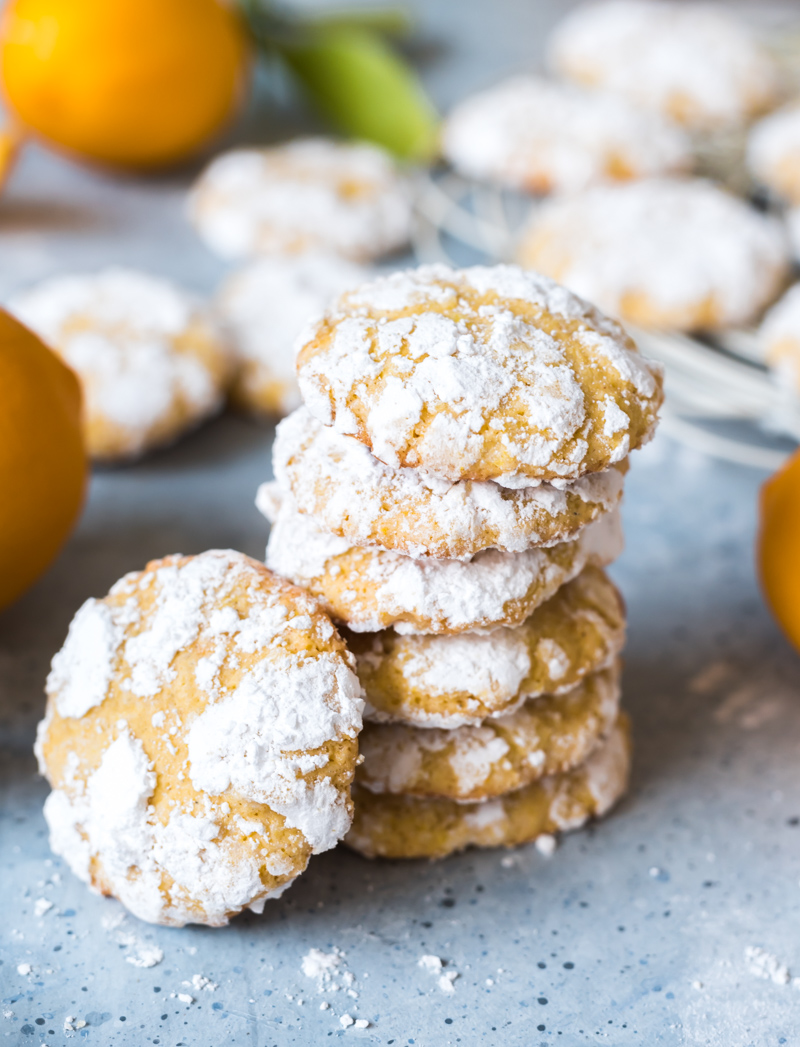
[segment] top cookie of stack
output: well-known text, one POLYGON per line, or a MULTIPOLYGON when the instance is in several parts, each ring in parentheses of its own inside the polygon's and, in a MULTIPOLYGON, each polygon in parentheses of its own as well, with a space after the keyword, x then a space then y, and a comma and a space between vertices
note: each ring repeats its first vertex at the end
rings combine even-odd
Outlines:
POLYGON ((334 617, 349 628, 369 706, 351 845, 369 855, 438 856, 471 843, 514 843, 560 826, 551 804, 570 796, 568 827, 608 808, 624 786, 627 752, 618 718, 618 673, 614 663, 624 635, 624 613, 617 592, 601 571, 621 550, 617 513, 629 453, 652 436, 662 398, 660 370, 641 357, 621 326, 546 277, 508 265, 457 270, 434 266, 393 274, 344 293, 326 315, 310 324, 298 342, 297 370, 306 405, 279 424, 273 455, 275 482, 262 485, 257 504, 272 522, 267 565, 316 594, 334 617), (470 805, 513 796, 489 828, 470 814, 470 805), (616 785, 595 796, 593 775, 616 785))
POLYGON ((306 405, 279 426, 274 455, 276 483, 261 486, 258 505, 274 522, 268 554, 269 566, 319 595, 337 619, 359 632, 392 627, 403 633, 451 633, 520 623, 591 560, 605 559, 611 524, 587 527, 618 504, 627 454, 652 436, 662 398, 660 370, 641 357, 621 326, 546 277, 510 265, 459 270, 428 266, 383 277, 342 295, 329 312, 309 325, 299 339, 298 374, 306 405))

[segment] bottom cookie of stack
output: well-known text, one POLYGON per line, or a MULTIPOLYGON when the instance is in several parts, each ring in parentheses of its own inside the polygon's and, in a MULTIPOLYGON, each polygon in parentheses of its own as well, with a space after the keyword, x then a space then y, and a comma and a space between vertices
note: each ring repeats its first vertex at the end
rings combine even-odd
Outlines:
POLYGON ((547 776, 497 798, 477 803, 465 803, 443 798, 423 798, 385 793, 375 793, 357 783, 353 790, 356 817, 344 842, 366 857, 403 858, 440 858, 470 846, 482 847, 515 846, 531 841, 542 835, 580 828, 589 818, 603 816, 621 798, 627 787, 630 762, 630 730, 627 718, 622 712, 607 737, 582 764, 568 771, 547 776))

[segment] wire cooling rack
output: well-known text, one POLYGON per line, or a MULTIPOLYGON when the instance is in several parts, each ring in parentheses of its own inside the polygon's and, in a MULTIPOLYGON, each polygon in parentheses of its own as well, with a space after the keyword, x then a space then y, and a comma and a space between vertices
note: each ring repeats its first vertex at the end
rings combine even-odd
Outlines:
MULTIPOLYGON (((680 442, 714 456, 746 465, 774 471, 800 442, 800 399, 777 383, 760 360, 754 331, 734 330, 706 338, 651 331, 626 325, 643 353, 664 363, 666 396, 662 428, 680 442)), ((454 173, 442 170, 420 175, 416 195, 416 216, 413 243, 419 261, 462 265, 513 259, 518 233, 537 205, 537 200, 464 179, 454 173)), ((706 144, 697 166, 743 193, 748 187, 741 182, 744 165, 739 161, 743 148, 741 136, 729 136, 706 144)))

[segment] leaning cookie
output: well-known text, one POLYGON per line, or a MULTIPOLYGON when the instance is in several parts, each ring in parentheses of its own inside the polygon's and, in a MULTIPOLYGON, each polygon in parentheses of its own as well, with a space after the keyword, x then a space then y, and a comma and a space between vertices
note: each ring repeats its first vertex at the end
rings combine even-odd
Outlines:
POLYGON ((209 247, 223 257, 233 259, 268 254, 284 256, 313 251, 331 253, 362 263, 402 247, 408 241, 412 212, 409 192, 390 155, 381 148, 365 143, 345 143, 323 138, 308 138, 260 149, 234 149, 215 158, 192 188, 188 203, 189 218, 209 247))
POLYGON ((621 595, 602 569, 590 566, 561 588, 520 625, 454 636, 399 635, 393 630, 365 634, 346 633, 348 645, 357 657, 357 671, 367 697, 366 718, 377 723, 404 722, 418 727, 452 729, 513 713, 530 697, 548 693, 561 693, 575 687, 586 675, 610 664, 624 645, 625 615, 621 595))
POLYGON ((606 736, 617 719, 619 708, 619 665, 589 675, 573 689, 561 695, 545 695, 529 699, 517 711, 476 726, 465 726, 452 730, 428 729, 402 724, 366 724, 359 743, 364 760, 357 773, 357 784, 373 792, 448 799, 460 802, 478 802, 500 796, 548 775, 563 773, 582 763, 606 736))
POLYGON ((162 279, 131 270, 114 268, 91 274, 54 277, 11 299, 7 308, 41 336, 79 376, 84 396, 84 434, 90 457, 102 463, 134 458, 150 449, 167 444, 221 408, 232 367, 231 349, 220 327, 208 309, 188 293, 162 279))
POLYGON ((689 142, 680 129, 658 115, 644 112, 624 99, 605 92, 588 92, 574 86, 534 76, 517 76, 464 100, 447 116, 442 133, 442 149, 445 157, 461 175, 535 193, 574 192, 596 182, 625 180, 690 169, 691 157, 689 142))
POLYGON ((289 495, 282 494, 275 484, 262 484, 256 505, 273 522, 265 559, 270 568, 316 595, 332 616, 356 632, 372 632, 392 626, 399 633, 428 633, 451 634, 520 623, 588 564, 603 566, 613 561, 621 551, 622 539, 618 512, 607 514, 584 529, 578 539, 547 548, 532 548, 516 554, 485 549, 470 561, 417 559, 376 547, 354 547, 346 540, 319 530, 310 516, 299 513, 289 495))
POLYGON ((559 280, 624 321, 650 328, 685 330, 721 328, 749 323, 780 292, 789 266, 787 238, 780 222, 703 179, 657 179, 616 186, 597 186, 571 198, 553 201, 538 209, 522 236, 517 255, 521 263, 559 280))
POLYGON ((444 482, 409 468, 393 468, 376 459, 360 441, 322 425, 303 407, 279 424, 273 450, 273 467, 277 482, 291 493, 299 510, 312 516, 321 528, 348 539, 353 545, 377 545, 411 556, 468 559, 487 547, 515 553, 534 546, 548 546, 573 538, 584 526, 619 505, 628 461, 568 483, 543 483, 514 490, 489 481, 444 482))
POLYGON ((230 332, 235 365, 235 376, 229 394, 235 406, 249 412, 268 417, 283 416, 300 405, 300 398, 295 369, 295 340, 309 318, 323 312, 331 300, 347 289, 368 280, 370 271, 341 258, 318 254, 305 254, 294 257, 265 257, 254 260, 226 279, 215 299, 215 306, 230 332))
POLYGON ((700 132, 735 127, 776 105, 781 90, 775 63, 746 24, 721 5, 680 3, 668 0, 604 0, 581 5, 560 22, 548 45, 548 63, 559 75, 588 87, 605 89, 621 95, 642 108, 670 117, 689 128, 700 132))
POLYGON ((627 788, 630 760, 629 726, 623 713, 607 740, 581 765, 568 772, 544 778, 496 799, 481 803, 461 803, 445 799, 423 799, 390 794, 377 794, 356 784, 354 790, 355 818, 344 843, 366 857, 403 858, 441 858, 471 846, 482 847, 515 846, 534 840, 540 835, 577 829, 590 818, 605 815, 621 797, 627 788))
POLYGON ((355 770, 363 701, 351 657, 329 620, 313 599, 240 553, 213 550, 194 557, 169 556, 121 579, 102 600, 88 600, 77 614, 49 675, 47 715, 39 726, 36 748, 41 770, 54 788, 44 805, 53 850, 64 857, 75 874, 100 893, 115 896, 142 920, 179 926, 191 922, 219 926, 245 907, 260 913, 266 899, 279 896, 305 868, 311 855, 332 848, 348 829, 352 815, 350 786, 355 770))
POLYGON ((386 465, 417 468, 445 480, 494 480, 510 488, 529 486, 531 480, 573 479, 610 467, 652 436, 662 398, 661 370, 644 359, 619 325, 550 279, 508 265, 453 270, 444 266, 426 266, 384 277, 343 295, 319 322, 311 324, 299 341, 297 361, 300 388, 308 408, 319 421, 361 441, 386 465))

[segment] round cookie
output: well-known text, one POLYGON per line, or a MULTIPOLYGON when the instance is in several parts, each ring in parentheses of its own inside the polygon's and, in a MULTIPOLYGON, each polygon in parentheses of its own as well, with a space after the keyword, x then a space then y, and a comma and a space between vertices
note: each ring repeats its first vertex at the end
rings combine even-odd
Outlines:
POLYGON ((151 448, 167 444, 221 408, 231 369, 230 347, 214 317, 194 297, 164 280, 131 270, 111 268, 92 274, 54 277, 13 298, 7 308, 45 340, 78 375, 84 392, 84 430, 89 456, 104 463, 136 457, 151 448))
POLYGON ((759 329, 758 338, 765 361, 774 372, 778 380, 796 394, 800 394, 800 284, 794 284, 778 302, 767 313, 759 329))
POLYGON ((778 195, 794 204, 800 204, 800 103, 796 102, 764 118, 751 129, 747 144, 747 162, 749 170, 755 179, 778 195))
POLYGON ((444 798, 461 802, 480 802, 520 788, 547 775, 563 773, 583 762, 609 732, 619 713, 619 666, 586 676, 575 688, 561 695, 545 695, 528 699, 521 708, 500 718, 488 720, 477 726, 463 726, 453 730, 429 729, 403 724, 366 724, 360 739, 360 750, 364 760, 357 773, 357 784, 375 793, 401 794, 407 796, 444 798))
POLYGON ((622 186, 597 186, 577 196, 547 203, 536 214, 521 238, 518 254, 522 264, 549 274, 625 321, 650 328, 683 330, 708 329, 745 324, 778 294, 788 271, 788 252, 785 234, 779 222, 705 180, 646 180, 622 186))
POLYGON ((574 479, 617 463, 652 435, 662 397, 660 368, 643 359, 621 327, 548 278, 512 266, 474 267, 458 271, 436 265, 395 273, 341 296, 325 317, 301 335, 297 359, 300 388, 309 410, 319 421, 363 442, 386 465, 415 467, 444 480, 493 480, 510 487, 525 487, 533 480, 574 479))
POLYGON ((622 539, 618 514, 610 512, 584 529, 575 541, 513 553, 485 549, 470 561, 417 559, 377 547, 354 547, 346 540, 318 530, 311 517, 298 513, 289 495, 282 495, 275 484, 261 485, 256 505, 273 522, 266 554, 267 566, 318 596, 330 614, 356 632, 372 632, 392 626, 399 633, 457 633, 520 623, 588 564, 604 565, 613 561, 621 551, 622 539))
POLYGON ((47 681, 48 708, 38 732, 36 749, 41 769, 53 787, 44 807, 53 850, 64 857, 75 874, 99 893, 113 895, 141 919, 173 926, 191 922, 219 926, 245 907, 261 912, 265 899, 278 896, 304 870, 311 854, 332 848, 348 829, 352 815, 350 788, 355 769, 363 700, 350 653, 315 600, 241 553, 214 550, 195 557, 171 556, 122 578, 102 600, 89 599, 77 613, 47 681))
POLYGON ((308 319, 323 312, 334 297, 368 279, 370 271, 340 258, 318 254, 304 254, 296 257, 263 257, 253 261, 227 279, 217 295, 215 304, 232 337, 236 366, 236 375, 230 393, 233 402, 242 409, 270 417, 286 415, 300 405, 300 398, 295 369, 295 341, 308 319))
POLYGON ((589 818, 605 815, 626 791, 630 762, 630 743, 627 719, 623 713, 606 741, 592 753, 585 763, 565 773, 546 777, 496 799, 481 803, 461 803, 445 799, 423 799, 390 794, 376 794, 358 785, 353 790, 355 813, 353 824, 344 842, 366 857, 403 858, 441 858, 471 846, 481 847, 514 846, 535 840, 538 836, 580 828, 589 818))
POLYGON ((585 91, 580 88, 534 76, 517 76, 466 99, 451 112, 442 131, 442 150, 446 159, 465 177, 540 194, 577 191, 599 181, 617 181, 689 169, 691 162, 689 143, 682 131, 658 115, 646 113, 616 95, 585 91))
POLYGON ((236 149, 217 156, 202 174, 189 195, 189 218, 207 245, 224 258, 232 259, 264 254, 289 255, 312 251, 331 253, 362 263, 402 247, 409 238, 412 211, 409 191, 388 153, 373 144, 339 142, 323 138, 306 138, 263 149, 236 149))
POLYGON ((533 546, 546 546, 574 538, 582 527, 619 505, 628 460, 568 483, 545 483, 518 489, 505 488, 491 481, 442 482, 410 468, 393 468, 376 459, 360 441, 322 425, 303 407, 279 424, 273 449, 273 468, 277 482, 291 493, 299 511, 312 515, 320 527, 357 545, 376 545, 415 557, 468 559, 487 547, 515 553, 533 546))
POLYGON ((505 716, 517 710, 528 698, 543 694, 560 694, 575 687, 585 676, 610 664, 622 648, 625 634, 625 613, 621 595, 601 568, 589 566, 536 609, 521 625, 453 636, 398 635, 393 629, 370 634, 345 633, 349 648, 356 656, 358 674, 367 696, 366 718, 377 723, 404 722, 422 728, 452 728, 481 724, 485 719, 505 716))
POLYGON ((621 95, 640 107, 662 114, 696 131, 735 127, 775 105, 779 95, 779 78, 773 61, 746 25, 728 10, 717 5, 650 0, 602 0, 580 6, 563 19, 548 43, 548 63, 559 75, 587 87, 602 88, 621 95))

